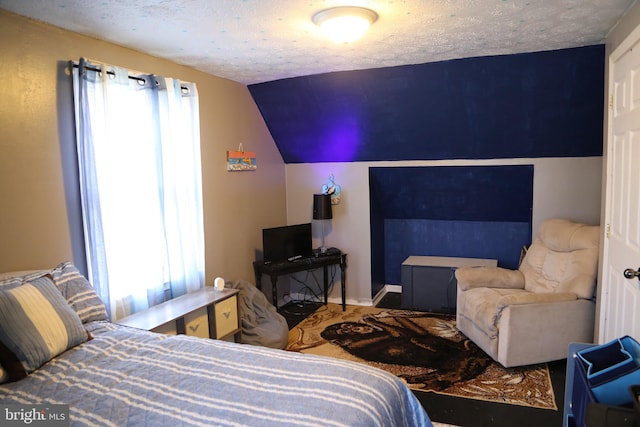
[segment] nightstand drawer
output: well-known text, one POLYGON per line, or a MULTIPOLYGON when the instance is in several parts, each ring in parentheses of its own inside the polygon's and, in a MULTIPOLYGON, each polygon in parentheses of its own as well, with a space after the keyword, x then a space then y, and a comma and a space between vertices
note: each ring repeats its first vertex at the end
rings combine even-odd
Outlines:
POLYGON ((216 337, 220 338, 236 330, 238 326, 237 299, 237 294, 222 301, 215 304, 215 315, 216 337))
POLYGON ((185 326, 185 331, 186 335, 199 337, 202 338, 209 338, 209 333, 208 316, 206 307, 204 307, 189 313, 185 314, 184 318, 185 326))
POLYGON ((159 326, 153 329, 150 330, 153 332, 155 332, 163 334, 173 335, 177 335, 176 321, 172 321, 167 323, 166 323, 159 326))
POLYGON ((184 334, 204 338, 212 338, 232 340, 236 342, 241 342, 241 328, 239 323, 238 306, 238 290, 232 289, 224 289, 218 292, 212 287, 207 286, 196 291, 178 297, 118 320, 115 322, 122 325, 167 334, 184 334))

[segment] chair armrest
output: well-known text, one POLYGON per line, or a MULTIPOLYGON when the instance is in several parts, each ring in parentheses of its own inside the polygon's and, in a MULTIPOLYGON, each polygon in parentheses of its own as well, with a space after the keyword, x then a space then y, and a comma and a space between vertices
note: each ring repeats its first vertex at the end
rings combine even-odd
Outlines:
POLYGON ((524 289, 525 283, 524 275, 519 270, 511 270, 499 267, 464 267, 456 269, 455 274, 459 289, 465 291, 472 288, 482 287, 510 289, 524 289))
POLYGON ((555 293, 545 293, 524 292, 520 293, 506 295, 500 298, 497 305, 498 311, 502 310, 504 307, 516 305, 538 304, 541 303, 550 303, 577 300, 578 298, 576 294, 571 292, 555 293))

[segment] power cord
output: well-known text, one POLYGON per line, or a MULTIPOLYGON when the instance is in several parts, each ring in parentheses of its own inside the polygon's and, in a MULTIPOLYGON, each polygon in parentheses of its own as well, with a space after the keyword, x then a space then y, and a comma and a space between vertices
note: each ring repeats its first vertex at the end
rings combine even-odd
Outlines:
MULTIPOLYGON (((323 294, 324 290, 324 284, 320 282, 314 273, 320 269, 308 270, 303 281, 292 275, 293 280, 302 285, 300 292, 302 295, 302 300, 295 300, 291 299, 289 303, 299 303, 306 304, 310 303, 314 304, 319 303, 324 303, 324 298, 323 294), (308 283, 310 279, 309 275, 312 278, 316 289, 313 289, 308 283)), ((328 280, 328 295, 333 291, 337 270, 337 266, 331 266, 331 276, 327 278, 328 280)))

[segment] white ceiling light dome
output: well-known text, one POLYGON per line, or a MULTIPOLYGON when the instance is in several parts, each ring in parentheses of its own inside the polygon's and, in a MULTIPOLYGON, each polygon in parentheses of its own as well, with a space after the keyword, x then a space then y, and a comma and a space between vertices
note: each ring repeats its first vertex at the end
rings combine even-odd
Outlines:
POLYGON ((364 35, 372 23, 376 21, 378 17, 376 12, 367 8, 351 6, 341 6, 323 10, 313 15, 312 19, 315 24, 319 26, 326 35, 337 43, 350 43, 358 40, 364 35))

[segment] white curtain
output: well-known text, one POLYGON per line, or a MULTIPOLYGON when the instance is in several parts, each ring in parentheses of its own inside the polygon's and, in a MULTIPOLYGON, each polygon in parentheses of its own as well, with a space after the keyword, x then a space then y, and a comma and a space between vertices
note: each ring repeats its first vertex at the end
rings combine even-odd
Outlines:
POLYGON ((198 97, 195 85, 156 75, 131 75, 128 70, 105 64, 91 63, 83 58, 72 68, 73 74, 80 187, 86 248, 90 280, 108 306, 113 320, 204 286, 204 249, 198 97))

